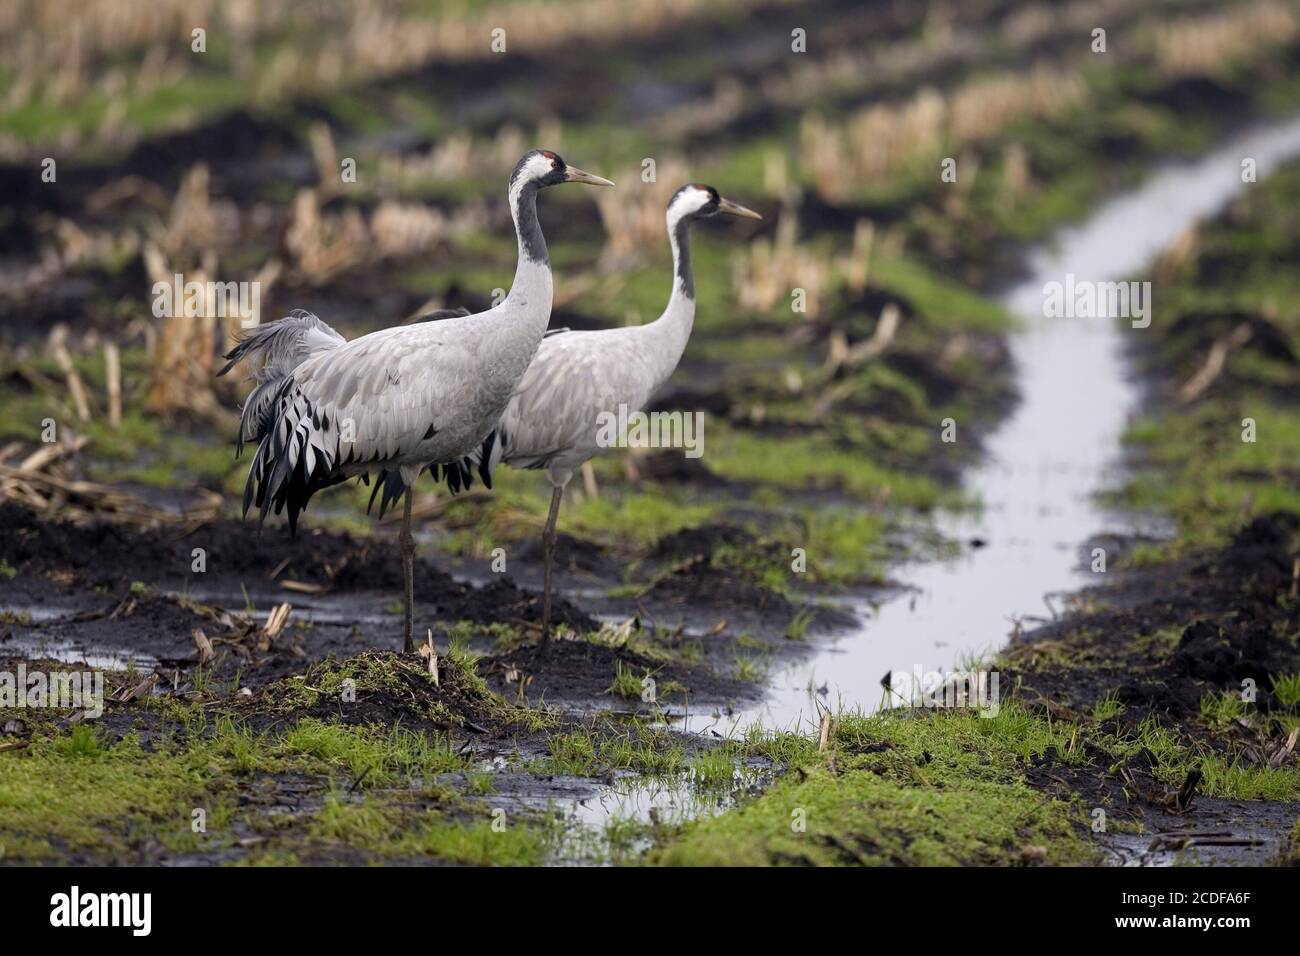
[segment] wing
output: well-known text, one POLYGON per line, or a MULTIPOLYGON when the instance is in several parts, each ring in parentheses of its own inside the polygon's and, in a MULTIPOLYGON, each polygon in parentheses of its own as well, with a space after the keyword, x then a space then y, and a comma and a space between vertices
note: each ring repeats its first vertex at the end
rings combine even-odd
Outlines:
POLYGON ((340 445, 340 463, 392 460, 415 454, 418 446, 453 426, 456 415, 470 415, 476 370, 473 345, 448 327, 452 320, 384 330, 358 340, 341 349, 309 360, 294 372, 294 381, 311 410, 344 432, 340 445))
POLYGON ((315 315, 304 310, 293 310, 287 316, 275 321, 259 325, 242 338, 235 348, 224 356, 229 362, 217 373, 224 376, 238 363, 247 359, 256 363, 255 376, 260 382, 289 373, 306 359, 319 352, 333 349, 347 343, 344 337, 315 315))
POLYGON ((259 440, 268 426, 270 414, 282 380, 304 361, 314 355, 346 345, 344 337, 316 316, 303 310, 294 310, 287 317, 257 326, 224 356, 228 363, 216 374, 225 375, 241 362, 248 361, 252 366, 256 385, 243 404, 236 453, 240 452, 244 443, 259 440))
MULTIPOLYGON (((453 494, 472 488, 476 472, 487 488, 492 488, 492 473, 501 461, 504 431, 499 423, 485 438, 479 447, 460 460, 431 465, 429 469, 435 482, 445 480, 449 491, 453 494)), ((394 469, 380 469, 366 509, 371 510, 378 498, 380 519, 399 500, 407 487, 400 473, 394 469)), ((416 318, 417 322, 447 318, 467 314, 466 309, 454 310, 441 310, 416 318)), ((544 339, 571 332, 570 327, 548 329, 544 334, 544 339)))
POLYGON ((297 515, 317 490, 374 467, 396 467, 445 430, 464 430, 459 414, 473 416, 476 336, 467 333, 460 318, 381 330, 306 359, 278 384, 246 485, 244 510, 256 503, 264 520, 268 509, 288 508, 291 529, 296 528, 297 515))
POLYGON ((545 339, 516 390, 498 427, 472 459, 481 470, 485 461, 489 472, 499 460, 520 468, 547 467, 558 455, 569 453, 581 458, 597 453, 602 414, 617 414, 621 404, 630 412, 644 407, 657 385, 648 354, 634 328, 563 334, 545 339))

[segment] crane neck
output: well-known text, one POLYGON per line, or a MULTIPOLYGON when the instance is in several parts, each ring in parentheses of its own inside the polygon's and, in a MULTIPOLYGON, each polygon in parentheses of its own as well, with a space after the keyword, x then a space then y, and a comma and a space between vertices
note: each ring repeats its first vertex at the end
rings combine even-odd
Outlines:
POLYGON ((690 216, 681 216, 669 225, 668 231, 673 261, 673 288, 668 304, 661 316, 648 326, 663 345, 661 353, 667 364, 665 379, 672 373, 684 351, 691 334, 695 312, 695 295, 689 238, 690 216))
POLYGON ((515 277, 505 302, 521 309, 540 312, 542 329, 549 319, 553 298, 553 283, 546 243, 538 220, 536 204, 538 188, 534 182, 524 182, 512 186, 510 193, 510 205, 518 243, 518 256, 515 277))
POLYGON ((690 236, 689 229, 692 217, 682 216, 675 221, 668 233, 673 256, 674 280, 673 298, 685 298, 694 304, 695 292, 690 247, 690 236))

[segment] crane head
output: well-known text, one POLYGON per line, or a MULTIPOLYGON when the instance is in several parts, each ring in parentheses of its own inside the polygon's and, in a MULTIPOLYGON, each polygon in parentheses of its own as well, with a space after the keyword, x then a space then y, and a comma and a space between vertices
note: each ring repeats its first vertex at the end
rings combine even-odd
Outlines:
POLYGON ((533 184, 537 189, 569 182, 605 186, 614 186, 613 182, 566 164, 562 157, 550 150, 534 149, 523 155, 511 176, 511 188, 524 184, 533 184))
POLYGON ((668 208, 668 218, 670 226, 684 218, 706 218, 721 214, 730 215, 757 220, 763 218, 758 213, 729 200, 722 198, 714 187, 699 183, 692 183, 681 187, 670 200, 668 208))

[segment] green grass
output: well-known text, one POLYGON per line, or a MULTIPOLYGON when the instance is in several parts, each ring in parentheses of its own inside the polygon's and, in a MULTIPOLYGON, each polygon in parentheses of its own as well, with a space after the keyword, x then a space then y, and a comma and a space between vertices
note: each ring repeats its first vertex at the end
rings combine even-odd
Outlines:
MULTIPOLYGON (((606 692, 622 698, 636 700, 641 698, 643 687, 643 678, 635 675, 630 667, 626 667, 621 661, 616 663, 614 680, 606 692)), ((648 672, 644 677, 649 677, 648 672)))
MULTIPOLYGON (((208 114, 238 106, 249 92, 235 77, 218 73, 203 72, 163 84, 145 94, 133 96, 126 101, 125 121, 146 134, 179 127, 199 113, 208 114)), ((69 104, 62 104, 56 109, 38 100, 0 113, 0 129, 24 140, 47 141, 59 133, 73 128, 86 135, 92 133, 102 121, 110 103, 108 97, 96 92, 69 104)))
MULTIPOLYGON (((1103 732, 1094 725, 1057 721, 1005 699, 997 715, 986 718, 966 709, 838 715, 828 754, 818 754, 812 739, 801 735, 769 736, 756 729, 745 735, 744 751, 765 756, 791 769, 759 797, 745 800, 733 812, 687 824, 679 834, 665 839, 652 855, 653 862, 668 865, 868 864, 929 865, 994 865, 1022 863, 1026 847, 1042 847, 1048 864, 1096 863, 1098 855, 1087 839, 1086 807, 1047 796, 1026 782, 1025 768, 1049 754, 1054 761, 1084 773, 1114 773, 1114 765, 1149 754, 1157 780, 1173 790, 1194 767, 1202 770, 1201 794, 1213 797, 1291 801, 1300 798, 1300 769, 1249 764, 1185 740, 1179 732, 1150 718, 1123 736, 1103 732), (1092 754, 1108 754, 1099 764, 1092 754)), ((1099 703, 1093 719, 1100 721, 1121 713, 1113 694, 1099 703)))
POLYGON ((359 727, 304 718, 287 732, 278 747, 284 755, 312 757, 329 767, 346 771, 354 781, 364 779, 369 783, 379 783, 414 777, 427 777, 448 771, 468 769, 467 759, 455 753, 445 741, 431 741, 424 735, 403 728, 359 727))
POLYGON ((741 769, 740 764, 740 755, 736 747, 728 742, 713 748, 696 753, 691 759, 689 767, 692 781, 696 786, 709 790, 722 791, 730 791, 734 786, 741 769))
POLYGON ((701 524, 714 514, 714 507, 678 500, 670 493, 655 491, 629 491, 616 496, 605 494, 595 499, 588 498, 575 505, 567 505, 561 513, 560 527, 580 535, 611 543, 626 542, 638 547, 647 547, 665 535, 701 524))
POLYGON ((213 808, 226 791, 220 766, 211 762, 208 747, 144 750, 135 736, 110 745, 83 723, 66 735, 50 739, 34 739, 27 749, 0 754, 0 842, 6 846, 6 858, 28 860, 67 859, 69 854, 87 854, 121 863, 137 858, 141 836, 154 833, 161 839, 180 839, 190 833, 191 812, 194 807, 213 808))
MULTIPOLYGON (((1253 762, 1245 763, 1231 754, 1213 750, 1203 743, 1187 743, 1177 731, 1160 725, 1154 718, 1147 718, 1135 733, 1118 739, 1105 741, 1117 755, 1132 756, 1144 750, 1154 757, 1153 773, 1167 787, 1176 788, 1182 784, 1191 770, 1198 769, 1204 774, 1198 791, 1206 796, 1244 800, 1263 799, 1287 801, 1300 800, 1300 769, 1290 765, 1276 768, 1253 762)), ((1222 698, 1209 706, 1211 715, 1222 720, 1224 715, 1236 713, 1236 705, 1223 703, 1222 698)), ((1203 699, 1202 708, 1207 706, 1203 699)))
POLYGON ((330 793, 310 822, 310 836, 314 842, 354 848, 381 858, 406 860, 427 857, 446 863, 473 865, 534 866, 544 862, 552 846, 551 826, 530 818, 512 822, 503 812, 480 808, 480 819, 434 812, 416 818, 393 803, 379 801, 373 796, 354 798, 336 791, 330 793))
POLYGON ((468 865, 537 866, 546 861, 553 845, 554 837, 550 826, 510 821, 503 817, 501 825, 492 820, 464 821, 441 820, 429 822, 399 842, 399 848, 417 851, 439 860, 468 865))
POLYGON ((1208 399, 1193 408, 1144 420, 1130 429, 1126 440, 1144 456, 1142 469, 1127 483, 1120 496, 1128 506, 1169 515, 1178 522, 1178 541, 1149 555, 1139 555, 1137 560, 1174 556, 1194 549, 1221 546, 1251 517, 1278 509, 1300 514, 1300 490, 1290 478, 1300 454, 1300 409, 1281 408, 1260 398, 1257 405, 1240 396, 1208 399), (1248 410, 1256 421, 1259 439, 1255 442, 1242 441, 1241 420, 1248 410))
POLYGON ((597 743, 590 733, 583 731, 575 731, 569 733, 552 735, 548 740, 549 764, 554 773, 576 776, 591 776, 599 763, 597 743))
POLYGON ((625 733, 617 734, 602 742, 600 749, 601 758, 610 770, 627 770, 654 776, 665 776, 679 773, 683 769, 685 757, 683 746, 680 741, 665 732, 649 730, 638 724, 635 728, 625 733))
POLYGON ((470 771, 470 758, 453 752, 443 741, 397 727, 347 726, 304 717, 280 732, 255 732, 231 715, 219 715, 206 733, 207 720, 177 704, 165 712, 193 729, 168 731, 146 747, 133 735, 115 742, 88 724, 78 724, 65 733, 37 734, 27 748, 0 754, 0 840, 9 860, 88 859, 121 863, 143 858, 155 841, 174 853, 229 852, 237 835, 234 822, 274 840, 280 854, 320 852, 338 844, 374 858, 434 857, 447 863, 540 863, 550 841, 548 823, 531 818, 501 823, 472 801, 493 792, 490 776, 469 774, 463 798, 434 782, 441 773, 470 771), (285 774, 324 785, 326 792, 320 808, 300 818, 272 819, 260 811, 261 800, 246 801, 239 794, 260 791, 285 774), (412 808, 411 798, 434 803, 421 814, 412 808), (203 810, 204 829, 192 828, 196 810, 203 810))
MULTIPOLYGON (((575 495, 576 481, 565 499, 557 525, 559 531, 592 541, 601 546, 623 551, 649 547, 662 536, 704 523, 716 514, 717 507, 666 487, 621 487, 617 484, 602 484, 598 499, 575 495)), ((503 468, 494 477, 493 496, 485 501, 461 499, 452 501, 447 512, 456 530, 439 543, 454 553, 488 555, 494 548, 540 537, 550 499, 549 487, 536 472, 503 468)))
MULTIPOLYGON (((102 353, 92 352, 74 355, 74 365, 83 378, 93 404, 91 421, 79 422, 64 391, 44 392, 12 388, 0 389, 0 439, 40 443, 43 439, 44 419, 53 418, 61 430, 66 426, 91 439, 84 453, 89 478, 107 482, 135 482, 159 488, 190 487, 197 483, 207 487, 241 490, 246 464, 235 461, 233 423, 228 434, 204 424, 185 425, 164 423, 144 411, 144 388, 151 375, 148 357, 143 347, 133 346, 121 350, 122 377, 126 390, 122 422, 118 428, 109 427, 105 413, 106 378, 102 353)), ((51 359, 36 357, 24 363, 59 387, 64 378, 51 359)), ((8 370, 0 362, 0 378, 8 370)))
POLYGON ((1272 691, 1282 706, 1289 711, 1300 711, 1300 672, 1286 674, 1276 674, 1271 677, 1272 691))
POLYGON ((1300 405, 1293 398, 1300 376, 1292 357, 1300 351, 1300 316, 1289 306, 1300 292, 1300 269, 1294 266, 1295 209, 1300 201, 1300 163, 1292 162, 1248 189, 1227 213, 1199 228, 1195 253, 1183 259, 1161 281, 1162 319, 1143 332, 1137 344, 1139 360, 1151 375, 1173 387, 1188 380, 1203 363, 1213 340, 1227 334, 1244 318, 1266 326, 1266 336, 1258 334, 1228 357, 1223 376, 1195 401, 1184 406, 1168 402, 1132 425, 1125 438, 1142 465, 1116 496, 1123 504, 1172 517, 1178 526, 1176 540, 1138 550, 1132 563, 1151 563, 1225 544, 1237 530, 1256 516, 1279 510, 1300 515, 1300 487, 1295 480, 1295 462, 1300 460, 1300 405), (1253 442, 1244 425, 1246 418, 1254 421, 1253 442))
POLYGON ((1199 765, 1203 776, 1198 790, 1206 796, 1237 800, 1263 800, 1291 802, 1300 798, 1300 769, 1292 765, 1277 767, 1243 764, 1238 760, 1215 754, 1206 757, 1199 765))
POLYGON ((871 280, 873 284, 908 301, 929 328, 945 331, 990 332, 1010 330, 1013 326, 1013 318, 999 304, 959 284, 943 278, 913 259, 905 257, 873 259, 871 266, 871 280))
POLYGON ((656 776, 665 776, 678 773, 684 769, 686 758, 681 740, 665 731, 648 728, 638 721, 628 725, 612 725, 602 728, 598 734, 586 728, 554 734, 548 739, 548 756, 538 769, 546 773, 590 777, 614 771, 629 771, 656 776))
POLYGON ((1067 807, 1045 799, 1023 785, 976 782, 945 789, 918 788, 864 773, 836 775, 817 767, 799 779, 785 777, 758 801, 689 828, 684 836, 656 855, 653 861, 661 865, 756 866, 779 864, 804 865, 992 865, 1010 862, 1017 851, 1032 845, 1046 846, 1048 863, 1090 863, 1096 856, 1075 833, 1067 807))
POLYGON ((786 629, 784 636, 789 639, 801 641, 805 639, 809 628, 815 616, 813 611, 808 608, 801 608, 786 629))
POLYGON ((832 741, 837 772, 833 773, 806 740, 764 742, 758 734, 748 747, 778 746, 795 769, 759 797, 722 816, 688 825, 682 835, 656 853, 654 862, 672 865, 858 864, 965 865, 1015 863, 1026 846, 1044 846, 1049 863, 1076 863, 1094 860, 1095 853, 1079 833, 1083 821, 1080 809, 1041 795, 1025 784, 1018 771, 1025 761, 1055 746, 1066 761, 1085 762, 1071 728, 1058 726, 1006 704, 996 718, 984 718, 961 712, 927 713, 915 716, 841 714, 832 741))
POLYGON ((735 676, 739 680, 751 683, 761 683, 766 680, 767 670, 763 662, 758 658, 747 656, 738 656, 735 661, 735 676))
POLYGON ((1213 730, 1224 730, 1246 715, 1247 707, 1240 694, 1231 691, 1207 692, 1200 700, 1200 716, 1213 730))
POLYGON ((1103 722, 1118 716, 1124 712, 1125 708, 1124 704, 1119 700, 1117 692, 1111 690, 1094 705, 1091 716, 1096 722, 1103 722))
POLYGON ((310 823, 310 834, 315 840, 351 845, 380 846, 390 844, 397 832, 397 828, 389 813, 377 803, 361 798, 354 802, 347 799, 345 795, 336 790, 329 793, 320 809, 315 813, 310 823))
POLYGON ((761 435, 747 431, 729 430, 710 438, 711 446, 705 457, 708 466, 721 476, 737 481, 766 483, 781 488, 806 490, 815 489, 840 491, 865 499, 873 499, 883 495, 895 504, 930 509, 942 503, 954 503, 958 496, 924 475, 882 468, 853 449, 839 447, 826 436, 815 434, 781 436, 761 435))

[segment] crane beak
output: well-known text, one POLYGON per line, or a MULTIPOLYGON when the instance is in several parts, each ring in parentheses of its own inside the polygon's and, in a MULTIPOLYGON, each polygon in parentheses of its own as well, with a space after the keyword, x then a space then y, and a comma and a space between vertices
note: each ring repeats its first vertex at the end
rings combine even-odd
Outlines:
POLYGON ((572 166, 567 166, 565 178, 567 182, 573 182, 599 186, 604 186, 611 187, 615 185, 612 181, 584 171, 572 166))
POLYGON ((761 215, 752 210, 726 199, 719 199, 718 212, 739 217, 760 220, 762 219, 761 215))

